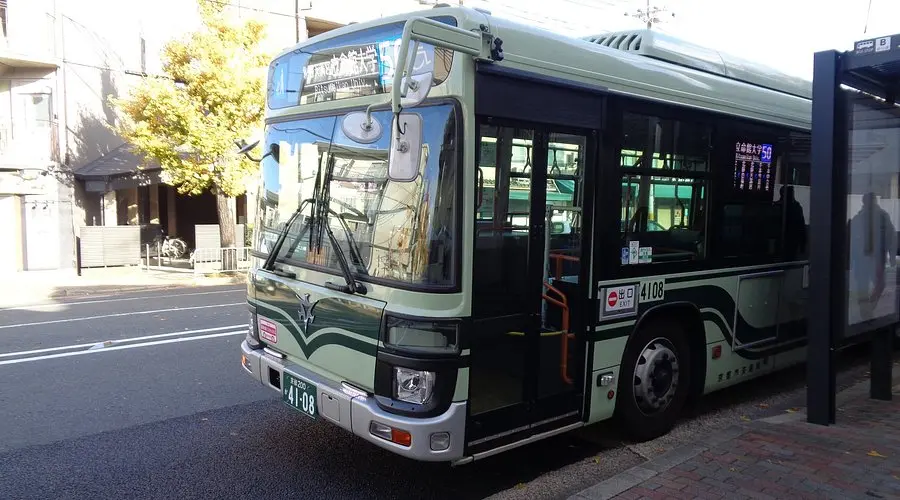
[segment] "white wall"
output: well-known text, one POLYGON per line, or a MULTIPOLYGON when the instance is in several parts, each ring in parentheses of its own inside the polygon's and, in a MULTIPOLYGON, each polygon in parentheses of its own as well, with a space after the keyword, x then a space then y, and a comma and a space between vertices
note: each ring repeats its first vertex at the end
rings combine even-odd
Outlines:
POLYGON ((22 250, 21 246, 22 238, 22 230, 21 221, 22 209, 20 197, 16 196, 8 196, 0 195, 0 221, 3 221, 5 237, 0 239, 0 274, 15 272, 21 270, 21 266, 22 250))
POLYGON ((54 18, 54 0, 29 0, 24 2, 20 1, 14 1, 8 2, 7 21, 7 36, 2 41, 2 48, 13 54, 25 55, 45 59, 52 59, 55 55, 56 36, 54 18))

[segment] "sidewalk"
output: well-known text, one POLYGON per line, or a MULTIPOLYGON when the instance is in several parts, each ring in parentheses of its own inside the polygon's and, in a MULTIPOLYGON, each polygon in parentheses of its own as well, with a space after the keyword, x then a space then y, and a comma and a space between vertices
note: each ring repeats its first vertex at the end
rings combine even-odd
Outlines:
POLYGON ((900 498, 900 386, 894 386, 894 399, 889 402, 868 399, 869 380, 838 394, 837 424, 826 427, 806 423, 806 411, 787 412, 781 415, 732 427, 720 433, 710 435, 706 442, 681 447, 628 470, 572 496, 570 500, 663 498, 687 499, 702 498, 753 499, 820 498, 900 498))
POLYGON ((78 276, 75 270, 27 271, 4 275, 0 275, 0 307, 10 307, 40 303, 55 299, 78 297, 107 295, 131 291, 160 290, 184 287, 217 286, 246 283, 245 274, 213 276, 196 275, 189 272, 168 271, 154 269, 148 270, 133 266, 128 267, 93 268, 82 270, 82 275, 78 276))

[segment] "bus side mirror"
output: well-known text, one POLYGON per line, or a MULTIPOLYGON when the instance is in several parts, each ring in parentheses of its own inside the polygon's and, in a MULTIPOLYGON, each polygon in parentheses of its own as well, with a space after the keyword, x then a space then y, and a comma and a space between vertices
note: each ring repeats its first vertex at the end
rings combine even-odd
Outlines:
POLYGON ((414 107, 422 103, 427 96, 431 88, 433 81, 433 72, 426 72, 426 73, 403 78, 401 86, 404 90, 401 97, 401 107, 414 107))
POLYGON ((421 115, 417 113, 400 113, 394 115, 391 128, 391 146, 388 169, 388 179, 395 182, 411 182, 417 178, 421 159, 423 135, 423 123, 421 115))
MULTIPOLYGON (((404 75, 412 75, 415 61, 417 57, 420 42, 436 47, 441 47, 456 52, 460 52, 476 57, 480 55, 482 50, 482 34, 423 17, 415 17, 406 21, 400 43, 398 60, 394 74, 391 95, 392 112, 396 114, 401 111, 402 99, 408 98, 412 101, 413 96, 409 95, 409 90, 413 90, 414 95, 418 98, 421 90, 414 89, 404 81, 404 75), (414 56, 409 58, 410 53, 414 56)), ((424 92, 421 96, 422 100, 430 89, 432 76, 428 75, 427 85, 418 85, 424 92)), ((426 75, 415 75, 406 81, 410 82, 426 75)))

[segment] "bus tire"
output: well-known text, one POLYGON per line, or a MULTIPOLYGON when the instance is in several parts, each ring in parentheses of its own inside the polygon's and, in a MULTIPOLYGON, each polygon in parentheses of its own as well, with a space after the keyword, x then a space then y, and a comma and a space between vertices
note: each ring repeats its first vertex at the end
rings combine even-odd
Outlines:
POLYGON ((640 442, 647 441, 668 433, 674 426, 684 407, 690 391, 690 352, 683 328, 677 321, 664 322, 657 320, 642 326, 632 339, 628 342, 620 372, 615 414, 619 424, 630 438, 640 442))

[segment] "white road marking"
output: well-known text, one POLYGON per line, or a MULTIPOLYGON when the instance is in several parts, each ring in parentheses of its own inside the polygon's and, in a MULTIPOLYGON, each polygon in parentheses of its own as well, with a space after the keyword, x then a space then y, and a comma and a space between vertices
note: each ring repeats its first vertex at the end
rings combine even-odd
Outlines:
POLYGON ((204 292, 173 294, 159 295, 135 297, 79 301, 31 304, 32 305, 22 305, 0 308, 0 311, 21 310, 28 310, 40 308, 79 305, 130 301, 154 299, 177 297, 220 294, 246 292, 246 288, 239 288, 234 290, 214 291, 204 292))
POLYGON ((48 348, 14 352, 0 353, 0 358, 6 357, 25 356, 35 354, 84 348, 104 348, 96 346, 102 346, 107 343, 114 345, 146 340, 202 333, 215 332, 225 330, 232 330, 246 326, 239 324, 220 327, 191 330, 186 330, 161 334, 119 339, 110 339, 102 341, 48 348))
POLYGON ((166 344, 207 339, 235 335, 241 335, 246 334, 246 330, 236 331, 184 337, 133 344, 124 345, 92 350, 86 350, 71 352, 52 354, 40 356, 0 361, 0 365, 14 364, 45 360, 65 357, 103 353, 120 350, 166 344))
POLYGON ((76 321, 83 321, 106 318, 127 316, 151 314, 167 312, 183 311, 212 308, 237 306, 247 303, 245 302, 211 305, 163 309, 146 311, 136 311, 121 313, 92 316, 71 318, 38 322, 22 323, 7 325, 0 325, 0 329, 4 329, 52 324, 65 323, 76 321))

